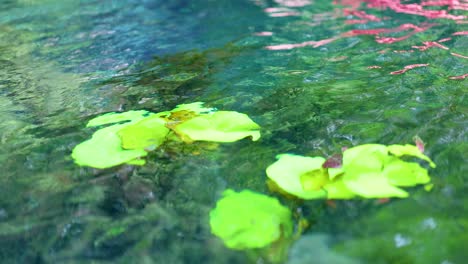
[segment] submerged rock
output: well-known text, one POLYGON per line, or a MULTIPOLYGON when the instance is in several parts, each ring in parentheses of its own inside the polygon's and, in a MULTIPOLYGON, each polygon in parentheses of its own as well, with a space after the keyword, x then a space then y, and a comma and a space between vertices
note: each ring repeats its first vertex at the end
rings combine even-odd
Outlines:
POLYGON ((336 252, 331 248, 329 244, 331 239, 329 235, 325 234, 311 234, 303 236, 294 244, 290 250, 289 255, 289 259, 286 264, 307 264, 311 263, 318 264, 357 264, 361 263, 361 262, 353 258, 340 254, 336 252))
POLYGON ((127 182, 123 187, 125 199, 130 207, 142 208, 148 203, 155 200, 155 195, 153 192, 152 187, 153 183, 149 180, 143 178, 133 177, 131 181, 127 182))

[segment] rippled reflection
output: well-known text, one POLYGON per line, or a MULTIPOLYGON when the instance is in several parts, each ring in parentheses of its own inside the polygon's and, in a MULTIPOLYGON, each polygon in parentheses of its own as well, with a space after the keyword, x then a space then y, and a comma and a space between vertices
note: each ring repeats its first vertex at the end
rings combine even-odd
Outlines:
POLYGON ((277 195, 282 204, 294 209, 295 219, 306 218, 311 224, 289 251, 289 263, 310 263, 311 258, 320 263, 465 263, 468 238, 463 232, 467 227, 466 122, 467 1, 388 1, 384 0, 346 1, 293 0, 151 1, 122 0, 112 1, 7 0, 0 2, 0 119, 0 258, 6 263, 134 262, 151 263, 260 263, 259 255, 228 250, 210 231, 208 215, 224 189, 246 189, 273 196, 267 189, 265 169, 281 153, 330 157, 341 148, 370 143, 411 143, 416 134, 426 142, 425 150, 438 166, 431 174, 435 186, 429 193, 421 188, 409 189, 412 198, 404 199, 296 202, 277 195), (143 109, 154 112, 171 109, 178 104, 203 101, 207 106, 246 113, 262 127, 262 139, 255 143, 243 141, 220 146, 201 142, 182 147, 171 145, 150 154, 144 167, 123 166, 104 170, 77 167, 70 157, 71 150, 95 131, 84 128, 87 121, 102 113, 143 109))

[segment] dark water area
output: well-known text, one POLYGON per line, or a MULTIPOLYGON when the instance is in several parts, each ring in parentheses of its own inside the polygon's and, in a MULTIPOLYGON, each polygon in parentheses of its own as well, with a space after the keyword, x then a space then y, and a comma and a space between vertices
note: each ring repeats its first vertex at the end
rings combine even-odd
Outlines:
POLYGON ((310 224, 290 247, 287 256, 281 263, 392 263, 451 264, 466 263, 468 239, 467 113, 468 1, 403 1, 213 0, 196 1, 122 0, 111 1, 1 0, 0 9, 0 263, 270 263, 265 252, 230 250, 210 231, 209 213, 225 189, 248 189, 277 198, 295 213, 294 224, 299 225, 299 216, 310 224), (428 192, 421 186, 409 188, 410 198, 388 200, 358 199, 329 202, 322 200, 298 201, 272 192, 267 188, 265 170, 280 152, 329 157, 343 148, 369 143, 390 144, 411 144, 416 134, 426 143, 425 152, 438 166, 429 171, 434 187, 428 192), (84 127, 90 119, 104 113, 144 109, 155 112, 171 109, 177 105, 199 101, 210 107, 247 113, 261 128, 262 138, 258 141, 244 140, 227 144, 200 142, 183 146, 164 146, 150 153, 144 166, 124 165, 102 170, 77 166, 69 155, 75 146, 90 137, 95 130, 84 127))

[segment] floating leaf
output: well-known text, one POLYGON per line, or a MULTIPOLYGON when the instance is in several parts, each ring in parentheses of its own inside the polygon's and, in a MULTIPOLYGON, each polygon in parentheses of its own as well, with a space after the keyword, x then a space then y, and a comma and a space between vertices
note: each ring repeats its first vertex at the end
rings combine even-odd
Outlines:
POLYGON ((385 145, 375 144, 366 144, 346 149, 343 153, 343 166, 347 172, 349 170, 372 171, 377 171, 383 169, 383 164, 387 156, 387 149, 385 145))
POLYGON ((332 180, 336 177, 344 173, 344 169, 342 168, 328 168, 328 172, 330 180, 332 180))
POLYGON ((320 184, 324 185, 323 178, 317 177, 317 183, 313 183, 313 178, 306 179, 304 175, 316 171, 321 171, 323 170, 322 166, 325 161, 325 159, 321 157, 305 157, 297 155, 287 154, 281 154, 277 156, 278 160, 267 168, 266 172, 269 178, 275 182, 279 187, 288 193, 303 199, 309 199, 326 198, 326 192, 317 188, 320 184), (317 186, 313 189, 307 189, 307 186, 317 186), (304 187, 305 183, 306 190, 304 187))
POLYGON ((247 190, 236 192, 232 190, 226 190, 223 194, 223 198, 218 201, 215 208, 210 212, 210 224, 212 233, 221 238, 227 247, 240 250, 254 248, 262 248, 282 238, 287 238, 291 236, 293 227, 290 211, 285 207, 281 205, 277 199, 247 190))
POLYGON ((170 111, 155 113, 144 111, 130 111, 122 113, 108 113, 95 118, 89 121, 88 127, 110 124, 112 126, 96 131, 91 139, 76 146, 72 154, 77 164, 99 168, 106 168, 124 163, 136 165, 141 165, 145 162, 135 158, 146 156, 146 151, 154 150, 166 141, 181 141, 189 143, 198 140, 220 142, 232 142, 248 137, 256 141, 260 137, 259 126, 246 115, 232 111, 221 111, 217 112, 212 108, 203 107, 202 101, 189 104, 182 104, 170 111), (124 150, 134 150, 133 152, 124 150))
POLYGON ((92 136, 92 138, 81 143, 74 148, 71 155, 77 164, 83 166, 88 166, 101 169, 116 166, 124 163, 128 163, 134 165, 143 165, 146 161, 137 159, 146 156, 147 152, 143 149, 129 150, 122 149, 122 142, 117 132, 151 115, 151 113, 147 111, 142 110, 140 111, 130 111, 122 113, 110 113, 99 116, 89 121, 86 127, 90 127, 116 123, 127 122, 123 124, 115 124, 97 131, 92 136))
POLYGON ((325 169, 321 168, 323 169, 318 169, 310 171, 307 172, 301 175, 300 174, 300 179, 302 187, 305 191, 319 191, 328 181, 328 175, 325 169))
POLYGON ((142 166, 146 164, 146 161, 142 159, 133 159, 135 160, 131 160, 127 162, 126 163, 126 164, 131 165, 142 166))
POLYGON ((87 127, 91 127, 109 124, 124 122, 132 121, 135 122, 143 119, 146 118, 152 114, 152 113, 149 112, 144 110, 139 110, 137 111, 129 111, 121 113, 117 113, 113 112, 104 114, 95 118, 94 118, 88 122, 87 127))
POLYGON ((392 158, 385 166, 382 174, 388 179, 391 184, 398 186, 414 186, 418 184, 425 184, 430 182, 430 178, 426 169, 422 168, 419 164, 412 162, 408 162, 401 160, 397 158, 392 158))
POLYGON ((430 179, 427 170, 416 163, 402 160, 398 157, 406 155, 417 157, 427 161, 433 166, 436 166, 429 158, 420 152, 417 146, 407 145, 394 145, 388 146, 377 144, 367 144, 343 150, 343 163, 341 168, 328 168, 334 166, 335 162, 329 159, 325 161, 322 157, 304 157, 292 155, 280 155, 279 160, 267 168, 267 175, 282 189, 288 193, 304 199, 311 199, 324 198, 315 192, 320 189, 326 192, 327 199, 349 199, 357 196, 368 198, 408 197, 408 193, 397 186, 402 186, 406 187, 429 183, 430 179), (324 169, 319 169, 320 165, 324 169))
POLYGON ((388 146, 388 151, 392 154, 398 157, 405 156, 403 155, 413 156, 421 159, 427 161, 432 168, 436 167, 435 163, 427 156, 423 154, 417 146, 407 144, 405 145, 392 145, 388 146))
POLYGON ((350 199, 355 197, 356 195, 353 191, 349 189, 349 187, 342 181, 344 180, 333 180, 335 181, 331 181, 322 188, 326 191, 326 198, 329 199, 350 199))
POLYGON ((253 141, 259 140, 260 136, 259 126, 246 115, 244 114, 232 111, 219 111, 216 112, 198 116, 183 122, 174 127, 174 131, 179 135, 182 136, 182 139, 186 138, 190 141, 198 141, 233 142, 247 137, 251 137, 253 141))
POLYGON ((74 148, 72 153, 72 157, 78 165, 84 166, 88 166, 101 169, 116 166, 128 162, 135 164, 135 160, 139 158, 147 155, 147 152, 141 149, 135 150, 125 150, 121 147, 122 143, 116 132, 128 125, 124 124, 122 125, 115 125, 98 130, 93 134, 92 138, 81 143, 74 148))
POLYGON ((407 192, 401 189, 390 184, 388 180, 385 176, 378 172, 363 172, 349 175, 346 172, 343 178, 343 182, 346 187, 355 194, 365 198, 378 198, 399 197, 403 198, 408 196, 407 192))
POLYGON ((118 131, 118 135, 119 135, 122 141, 122 147, 125 149, 145 149, 151 146, 152 149, 159 147, 165 140, 170 131, 165 125, 167 121, 157 116, 153 117, 147 118, 128 126, 118 131))

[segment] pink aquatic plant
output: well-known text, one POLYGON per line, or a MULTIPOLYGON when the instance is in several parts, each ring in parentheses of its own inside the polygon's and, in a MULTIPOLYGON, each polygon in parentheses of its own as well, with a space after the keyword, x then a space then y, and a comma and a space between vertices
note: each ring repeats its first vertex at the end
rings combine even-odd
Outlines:
POLYGON ((420 67, 425 67, 430 65, 428 64, 411 64, 413 65, 408 65, 406 66, 401 70, 391 72, 390 74, 394 75, 398 74, 402 74, 409 70, 420 67))
MULTIPOLYGON (((395 0, 334 0, 333 4, 342 8, 336 8, 329 12, 312 15, 312 21, 304 23, 314 27, 330 19, 337 19, 345 17, 344 25, 365 24, 369 24, 364 27, 349 30, 324 39, 310 40, 294 43, 287 43, 268 45, 264 48, 268 50, 288 50, 307 47, 316 48, 327 45, 337 40, 345 38, 356 37, 366 35, 374 36, 376 43, 387 45, 398 42, 405 41, 418 34, 440 25, 441 23, 424 22, 418 24, 408 23, 404 23, 392 28, 387 28, 383 27, 377 28, 373 27, 369 22, 380 22, 393 18, 380 16, 376 13, 371 13, 372 9, 377 10, 391 10, 397 13, 426 17, 428 20, 439 19, 446 19, 453 20, 458 24, 463 24, 468 23, 466 15, 461 15, 458 13, 451 13, 455 10, 468 10, 468 1, 464 0, 422 0, 418 3, 409 3, 409 1, 395 0)), ((391 51, 395 53, 401 53, 424 52, 430 49, 435 48, 448 51, 447 54, 462 59, 468 59, 468 56, 451 50, 451 46, 442 44, 442 43, 450 41, 455 37, 468 35, 468 31, 459 31, 451 34, 451 36, 435 40, 424 41, 419 44, 412 44, 410 49, 394 50, 390 48, 383 51, 386 52, 391 51)), ((263 9, 271 16, 305 16, 307 14, 297 7, 301 7, 313 2, 309 1, 299 1, 275 0, 281 7, 274 7, 263 9)), ((430 64, 412 64, 406 66, 401 70, 389 72, 394 75, 402 74, 414 68, 427 66, 430 64)), ((466 75, 452 76, 448 79, 465 79, 466 75)), ((383 66, 371 65, 367 69, 377 69, 383 66)))
POLYGON ((301 7, 306 6, 311 4, 312 2, 308 0, 275 0, 275 2, 281 5, 289 7, 301 7))
POLYGON ((462 75, 449 77, 449 79, 455 80, 464 79, 467 77, 468 77, 468 73, 466 74, 464 74, 462 75))
POLYGON ((430 48, 435 47, 440 48, 446 50, 450 49, 449 48, 437 42, 433 41, 426 41, 428 42, 423 42, 423 46, 412 46, 412 48, 419 49, 417 50, 424 51, 430 48))

